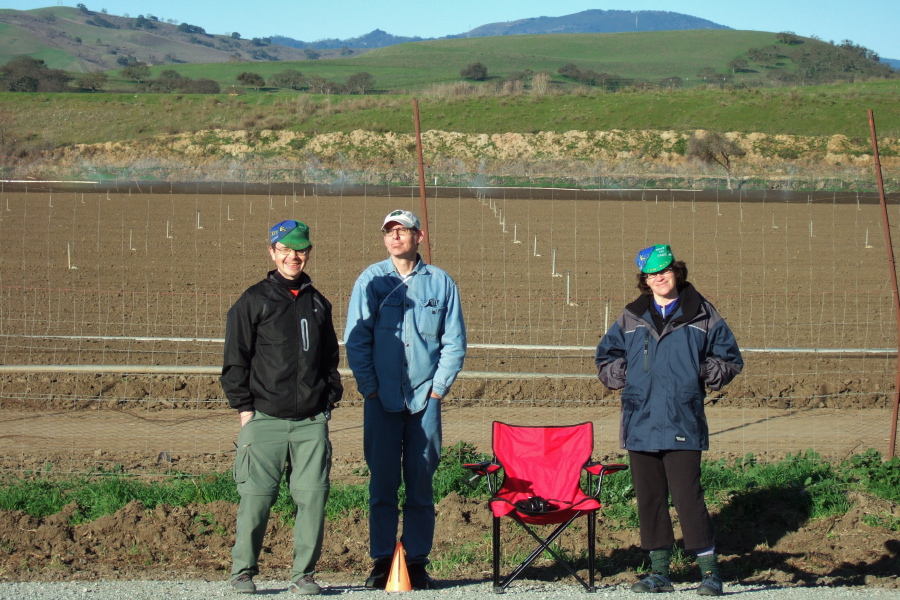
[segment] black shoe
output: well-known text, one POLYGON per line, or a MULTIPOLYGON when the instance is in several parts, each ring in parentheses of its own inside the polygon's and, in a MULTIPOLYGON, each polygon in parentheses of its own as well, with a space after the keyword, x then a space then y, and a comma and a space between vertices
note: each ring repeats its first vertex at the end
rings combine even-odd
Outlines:
POLYGON ((407 569, 411 586, 415 590, 432 590, 437 589, 437 582, 428 575, 425 564, 421 563, 412 563, 407 565, 407 569))
POLYGON ((377 589, 384 590, 388 580, 392 563, 392 558, 379 558, 374 561, 374 566, 369 576, 365 582, 366 589, 377 589))

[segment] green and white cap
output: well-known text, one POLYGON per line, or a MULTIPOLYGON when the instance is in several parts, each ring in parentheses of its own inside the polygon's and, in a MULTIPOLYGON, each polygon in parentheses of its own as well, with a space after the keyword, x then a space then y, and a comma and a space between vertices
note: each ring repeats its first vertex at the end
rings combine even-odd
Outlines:
POLYGON ((635 260, 642 273, 651 274, 659 272, 670 266, 674 261, 674 255, 669 245, 659 245, 659 244, 644 249, 639 252, 635 260))

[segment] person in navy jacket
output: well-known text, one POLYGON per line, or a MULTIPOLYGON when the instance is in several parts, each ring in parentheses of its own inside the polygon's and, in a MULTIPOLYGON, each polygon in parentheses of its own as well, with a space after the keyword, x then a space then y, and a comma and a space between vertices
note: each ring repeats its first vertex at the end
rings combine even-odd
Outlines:
POLYGON ((631 588, 636 592, 674 591, 668 576, 675 535, 667 506, 670 493, 681 524, 686 550, 696 552, 703 580, 697 590, 700 595, 721 595, 723 591, 715 550, 714 531, 700 483, 701 452, 709 448, 709 432, 704 410, 705 389, 719 390, 741 372, 744 364, 734 336, 717 310, 688 281, 688 269, 684 261, 676 261, 669 245, 655 245, 641 251, 637 257, 639 298, 628 304, 597 346, 595 358, 599 378, 609 389, 622 390, 621 401, 620 445, 628 451, 637 500, 642 548, 650 552, 651 573, 631 588))

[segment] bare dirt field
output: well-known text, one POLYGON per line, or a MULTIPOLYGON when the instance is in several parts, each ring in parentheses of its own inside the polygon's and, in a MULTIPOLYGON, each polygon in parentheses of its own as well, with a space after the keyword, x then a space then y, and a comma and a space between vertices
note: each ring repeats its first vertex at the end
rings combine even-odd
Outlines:
MULTIPOLYGON (((822 194, 748 197, 740 193, 649 191, 570 199, 508 200, 500 198, 443 197, 428 200, 432 260, 459 281, 471 347, 465 371, 444 405, 445 445, 464 440, 489 453, 489 424, 496 419, 523 424, 595 421, 596 457, 617 460, 617 397, 593 379, 592 347, 634 292, 633 256, 651 243, 669 243, 690 268, 690 278, 727 319, 744 350, 745 372, 727 389, 709 396, 707 410, 713 435, 710 457, 738 458, 748 453, 774 458, 811 449, 834 461, 869 448, 887 451, 896 374, 896 330, 878 206, 868 200, 822 194)), ((417 198, 149 193, 0 191, 0 469, 8 477, 38 472, 77 473, 116 466, 141 475, 171 468, 198 473, 229 468, 237 418, 227 409, 214 373, 220 361, 225 311, 245 288, 262 278, 269 266, 265 243, 269 225, 289 217, 311 225, 314 248, 309 271, 316 285, 333 301, 340 334, 352 283, 363 268, 385 256, 379 231, 383 215, 397 207, 421 212, 417 198), (75 365, 81 371, 29 372, 18 365, 75 365), (149 365, 172 368, 161 374, 141 371, 149 365)), ((92 523, 72 527, 65 512, 39 521, 18 513, 0 513, 0 578, 225 577, 236 507, 224 504, 185 509, 129 507, 92 523)), ((847 515, 810 523, 788 498, 759 494, 760 513, 716 515, 727 576, 748 581, 895 584, 900 546, 896 533, 863 524, 863 515, 899 510, 874 498, 857 496, 847 515)), ((440 505, 436 566, 443 578, 483 579, 489 556, 487 510, 473 502, 451 496, 440 505), (461 571, 441 571, 441 559, 464 548, 475 557, 461 571)), ((332 422, 336 481, 352 481, 361 461, 361 409, 352 377, 345 377, 346 399, 332 422)), ((360 575, 368 568, 366 518, 351 514, 330 527, 322 569, 360 575)), ((600 536, 605 575, 613 580, 630 580, 642 561, 634 531, 603 526, 600 536)), ((289 563, 290 529, 274 522, 264 558, 266 573, 275 576, 289 563)), ((534 568, 533 577, 559 576, 548 564, 534 568)))

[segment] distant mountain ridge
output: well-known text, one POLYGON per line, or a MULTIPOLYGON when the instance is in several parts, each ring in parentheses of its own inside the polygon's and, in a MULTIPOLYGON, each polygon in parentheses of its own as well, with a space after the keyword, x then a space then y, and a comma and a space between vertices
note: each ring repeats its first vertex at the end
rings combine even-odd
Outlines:
POLYGON ((451 38, 556 33, 605 33, 702 29, 732 29, 708 20, 680 13, 665 11, 633 11, 593 9, 559 17, 539 17, 482 25, 466 33, 447 37, 451 38))
POLYGON ((376 29, 371 32, 362 36, 342 40, 334 38, 319 40, 312 42, 307 42, 280 35, 271 36, 272 43, 300 49, 310 48, 318 50, 339 49, 344 47, 358 49, 375 49, 410 42, 424 41, 426 38, 396 36, 387 33, 380 29, 376 29))
POLYGON ((360 37, 345 39, 326 39, 307 42, 280 35, 270 37, 273 43, 299 48, 326 49, 335 49, 343 47, 373 49, 409 42, 439 39, 450 39, 512 35, 560 33, 605 33, 702 29, 732 29, 708 20, 680 13, 665 11, 633 11, 593 9, 559 17, 540 17, 486 24, 463 33, 437 38, 403 37, 389 34, 379 29, 360 37))

